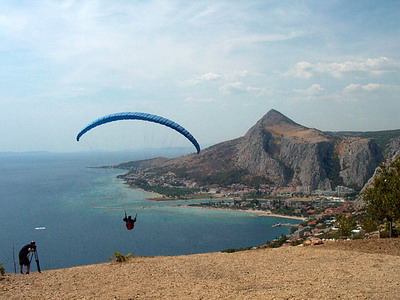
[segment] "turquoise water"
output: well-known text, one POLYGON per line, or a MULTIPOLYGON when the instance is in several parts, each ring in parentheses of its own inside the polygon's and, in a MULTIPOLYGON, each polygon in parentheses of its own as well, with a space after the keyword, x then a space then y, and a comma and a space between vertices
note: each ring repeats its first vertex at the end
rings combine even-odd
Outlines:
MULTIPOLYGON (((125 172, 121 170, 87 168, 91 166, 108 165, 125 161, 145 158, 138 153, 129 157, 120 153, 100 154, 87 153, 71 154, 30 153, 26 154, 0 154, 0 263, 5 267, 7 272, 13 272, 13 247, 17 259, 17 253, 22 246, 32 240, 36 240, 41 266, 43 270, 106 262, 115 250, 121 253, 144 256, 189 254, 219 251, 226 249, 260 245, 290 231, 288 227, 271 227, 274 223, 282 222, 282 219, 228 211, 219 211, 167 206, 187 202, 156 202, 145 199, 149 194, 128 188, 116 176, 125 172), (106 207, 110 208, 129 207, 127 213, 132 214, 139 213, 135 229, 131 231, 126 230, 123 220, 124 209, 99 209, 95 207, 106 207), (45 230, 37 230, 36 227, 45 227, 45 230)), ((284 222, 299 223, 288 219, 284 222)))

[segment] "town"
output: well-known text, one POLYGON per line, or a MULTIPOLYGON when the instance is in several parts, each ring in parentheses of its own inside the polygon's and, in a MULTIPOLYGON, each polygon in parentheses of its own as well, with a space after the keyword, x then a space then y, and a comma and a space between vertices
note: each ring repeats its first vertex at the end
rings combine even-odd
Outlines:
POLYGON ((300 186, 294 187, 289 186, 287 187, 278 186, 271 184, 259 184, 256 186, 250 186, 240 183, 233 183, 220 186, 210 185, 212 186, 200 186, 193 180, 183 178, 176 172, 169 171, 163 174, 147 171, 137 170, 128 174, 117 176, 125 181, 127 185, 137 188, 141 188, 145 190, 160 194, 162 198, 175 199, 190 198, 209 197, 243 199, 244 198, 269 198, 269 196, 303 196, 342 197, 353 198, 357 195, 356 191, 350 188, 342 186, 337 186, 334 191, 328 190, 313 190, 309 187, 300 186))
POLYGON ((358 209, 356 198, 358 193, 350 188, 339 186, 333 191, 324 191, 320 190, 312 191, 306 187, 284 187, 262 184, 256 187, 252 187, 237 183, 224 186, 197 186, 196 182, 178 177, 174 172, 170 171, 164 174, 153 172, 143 172, 139 170, 134 173, 129 173, 122 177, 129 186, 156 193, 158 196, 148 198, 156 201, 209 199, 205 202, 188 204, 188 206, 215 209, 227 209, 275 215, 302 220, 301 224, 278 223, 274 226, 291 226, 290 234, 268 243, 270 246, 297 245, 312 241, 316 243, 326 239, 353 238, 364 237, 369 232, 376 228, 367 223, 362 210, 358 209))
POLYGON ((330 239, 349 238, 360 238, 365 236, 366 232, 361 226, 362 218, 362 213, 355 209, 354 201, 350 201, 337 198, 292 198, 276 197, 269 200, 229 200, 211 201, 187 205, 191 207, 197 207, 217 209, 225 209, 236 210, 244 212, 253 212, 260 213, 261 216, 280 216, 304 221, 299 224, 283 221, 272 226, 291 226, 291 234, 279 238, 266 245, 273 246, 294 246, 305 243, 307 241, 314 243, 320 243, 324 240, 330 239))

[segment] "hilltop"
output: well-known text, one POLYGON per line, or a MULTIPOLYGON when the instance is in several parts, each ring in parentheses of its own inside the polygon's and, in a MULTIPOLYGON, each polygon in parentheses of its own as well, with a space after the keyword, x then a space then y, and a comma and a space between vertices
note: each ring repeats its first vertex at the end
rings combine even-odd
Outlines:
POLYGON ((230 184, 242 184, 252 187, 257 187, 261 185, 286 186, 295 188, 299 191, 309 192, 315 190, 324 190, 329 191, 344 187, 360 191, 373 174, 376 168, 384 159, 389 158, 400 150, 400 130, 378 132, 374 135, 370 132, 365 134, 359 133, 344 132, 340 133, 324 132, 314 128, 309 128, 295 122, 277 111, 272 109, 266 114, 253 126, 247 132, 243 137, 220 143, 203 150, 200 154, 192 154, 171 159, 159 158, 150 160, 130 162, 116 166, 128 169, 125 179, 133 178, 138 179, 133 175, 139 172, 158 176, 172 172, 178 178, 189 180, 191 184, 199 187, 226 186, 230 184))
POLYGON ((316 246, 302 247, 292 247, 254 250, 232 253, 213 253, 178 256, 148 257, 136 257, 125 263, 107 263, 62 269, 45 271, 40 274, 35 272, 28 275, 7 274, 0 278, 0 299, 222 299, 397 299, 400 292, 398 281, 400 265, 400 239, 382 239, 378 240, 366 240, 344 241, 316 246))

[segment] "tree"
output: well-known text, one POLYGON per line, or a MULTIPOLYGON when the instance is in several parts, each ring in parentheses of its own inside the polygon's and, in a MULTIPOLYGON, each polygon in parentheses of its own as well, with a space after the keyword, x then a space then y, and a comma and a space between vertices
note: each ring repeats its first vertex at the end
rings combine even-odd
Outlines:
POLYGON ((346 217, 346 215, 342 214, 340 214, 336 216, 336 223, 339 230, 339 235, 342 236, 350 236, 352 232, 352 230, 356 228, 357 223, 356 222, 352 216, 346 217))
POLYGON ((393 237, 393 223, 400 219, 400 156, 399 156, 389 164, 382 164, 378 170, 377 174, 373 180, 372 185, 365 189, 362 196, 366 204, 366 212, 374 219, 386 223, 389 233, 389 237, 393 237))

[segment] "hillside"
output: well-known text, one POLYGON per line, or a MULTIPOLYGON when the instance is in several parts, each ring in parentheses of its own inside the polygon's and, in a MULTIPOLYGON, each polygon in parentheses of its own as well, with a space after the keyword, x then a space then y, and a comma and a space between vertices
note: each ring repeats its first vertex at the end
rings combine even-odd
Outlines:
POLYGON ((301 190, 334 190, 338 185, 360 190, 374 173, 375 169, 385 158, 393 156, 400 148, 400 130, 387 132, 356 134, 355 135, 324 132, 314 128, 308 128, 297 123, 275 110, 271 110, 244 134, 244 136, 230 141, 223 142, 203 150, 200 154, 194 154, 166 160, 161 159, 131 162, 122 167, 131 167, 131 173, 143 170, 160 175, 171 171, 181 178, 189 179, 196 182, 198 186, 225 185, 235 183, 241 183, 250 186, 256 186, 263 183, 281 186, 290 186, 297 187, 301 190))
POLYGON ((380 240, 365 240, 345 241, 327 245, 254 250, 234 253, 213 253, 182 256, 149 257, 135 258, 125 263, 107 263, 62 269, 45 271, 40 274, 35 272, 28 275, 7 274, 0 279, 0 299, 398 299, 400 292, 400 286, 398 282, 400 266, 400 239, 382 239, 380 240))
POLYGON ((391 147, 391 142, 394 138, 395 139, 399 140, 400 134, 400 129, 396 130, 376 131, 367 131, 365 132, 353 131, 325 132, 328 134, 336 136, 345 136, 365 138, 374 140, 382 149, 386 150, 386 149, 391 147))

